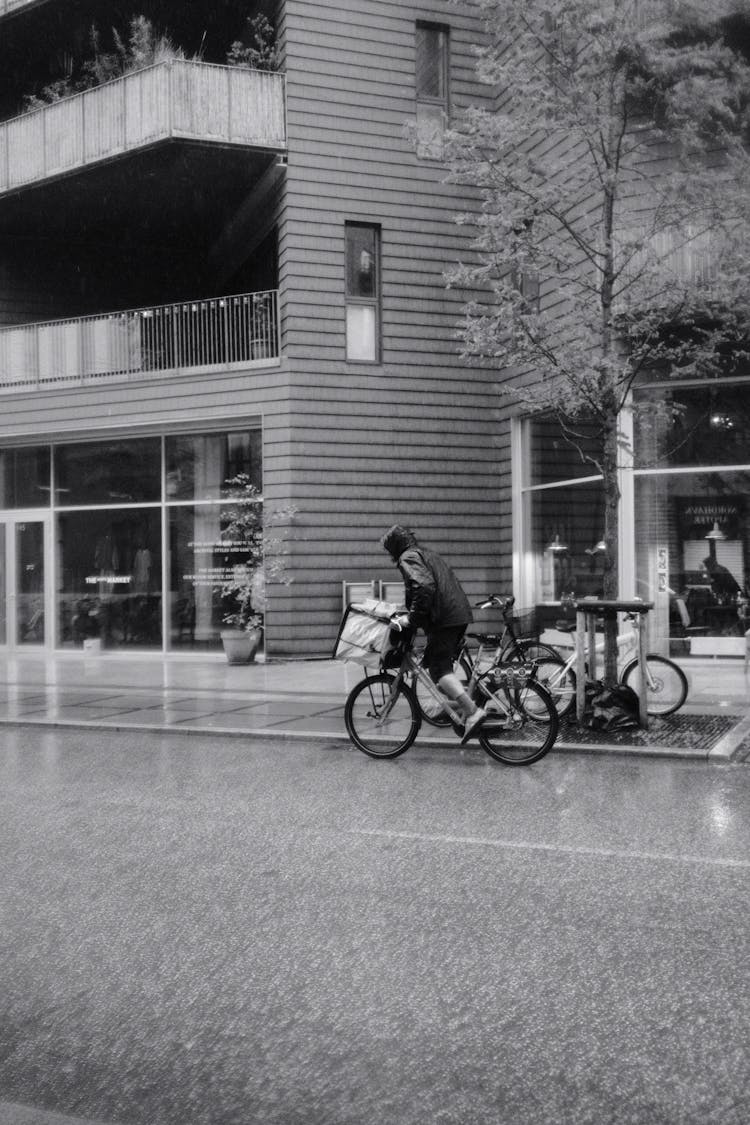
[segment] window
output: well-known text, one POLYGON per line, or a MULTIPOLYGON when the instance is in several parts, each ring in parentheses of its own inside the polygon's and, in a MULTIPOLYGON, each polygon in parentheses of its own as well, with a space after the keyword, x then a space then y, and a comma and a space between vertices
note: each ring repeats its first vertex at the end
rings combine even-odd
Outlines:
POLYGON ((158 502, 161 489, 161 443, 158 437, 129 439, 62 445, 55 450, 55 487, 57 503, 64 506, 121 504, 132 502, 158 502))
MULTIPOLYGON (((225 491, 233 477, 244 473, 258 489, 262 483, 262 436, 259 419, 233 430, 104 439, 95 441, 0 449, 0 510, 43 506, 51 510, 54 522, 53 584, 55 589, 58 648, 81 647, 85 641, 96 638, 108 649, 218 650, 224 612, 220 588, 226 574, 245 562, 229 548, 223 533, 231 506, 225 491)), ((41 544, 36 542, 37 523, 29 522, 18 572, 19 604, 37 604, 41 544)), ((6 530, 0 522, 0 595, 5 584, 6 530)), ((7 642, 7 608, 0 597, 0 645, 7 642)))
POLYGON ((380 362, 380 228, 374 225, 346 223, 346 358, 355 362, 380 362))
POLYGON ((50 452, 48 446, 34 447, 0 450, 0 506, 4 508, 28 508, 50 506, 50 452))
POLYGON ((443 155, 443 137, 449 110, 449 31, 443 26, 418 22, 416 26, 416 52, 417 152, 419 156, 429 159, 441 159, 443 155))

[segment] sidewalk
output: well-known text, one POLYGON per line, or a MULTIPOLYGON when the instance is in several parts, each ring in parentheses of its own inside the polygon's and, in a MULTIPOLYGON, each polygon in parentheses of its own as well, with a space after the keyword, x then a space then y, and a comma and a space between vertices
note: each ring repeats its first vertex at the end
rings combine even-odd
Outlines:
MULTIPOLYGON (((298 661, 231 666, 211 657, 166 660, 150 655, 127 659, 108 654, 89 657, 70 653, 52 657, 28 656, 0 659, 0 724, 89 727, 107 729, 273 736, 288 739, 347 740, 342 710, 347 694, 362 675, 361 667, 322 660, 298 661)), ((635 730, 610 734, 583 730, 565 722, 554 750, 578 750, 696 758, 717 761, 750 761, 750 701, 743 663, 706 661, 686 668, 691 686, 687 704, 676 716, 651 720, 648 731, 635 730)), ((418 745, 456 746, 455 736, 423 723, 418 745)))

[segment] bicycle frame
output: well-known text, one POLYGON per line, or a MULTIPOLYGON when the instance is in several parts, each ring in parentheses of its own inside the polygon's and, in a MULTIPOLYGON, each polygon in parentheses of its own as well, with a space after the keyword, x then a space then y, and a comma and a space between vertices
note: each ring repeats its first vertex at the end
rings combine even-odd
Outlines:
MULTIPOLYGON (((463 655, 471 666, 471 673, 466 685, 466 692, 471 697, 478 687, 484 699, 485 709, 511 721, 515 708, 511 700, 506 703, 499 694, 499 689, 509 689, 519 671, 519 665, 512 663, 503 664, 503 658, 508 646, 503 644, 502 635, 498 643, 481 642, 475 656, 463 641, 457 657, 463 655), (493 652, 492 658, 487 657, 486 650, 493 652), (490 686, 491 679, 495 682, 490 686)), ((457 726, 463 725, 464 717, 456 703, 443 693, 410 649, 404 656, 392 693, 394 700, 399 686, 405 675, 410 674, 424 686, 432 698, 446 711, 457 726)), ((531 661, 531 670, 525 664, 522 675, 524 681, 536 681, 536 665, 531 661)))
MULTIPOLYGON (((570 632, 573 642, 571 654, 564 660, 564 664, 560 667, 557 679, 562 678, 569 671, 575 671, 578 654, 578 642, 576 632, 570 632)), ((635 640, 636 634, 635 625, 626 632, 618 634, 617 638, 618 652, 618 668, 621 668, 624 658, 619 655, 620 651, 635 640)), ((595 643, 595 654, 604 652, 604 642, 603 637, 595 643)), ((647 667, 647 683, 652 686, 650 674, 647 667)), ((586 659, 590 662, 590 655, 586 645, 586 659)), ((628 614, 627 619, 630 624, 635 620, 628 614)))

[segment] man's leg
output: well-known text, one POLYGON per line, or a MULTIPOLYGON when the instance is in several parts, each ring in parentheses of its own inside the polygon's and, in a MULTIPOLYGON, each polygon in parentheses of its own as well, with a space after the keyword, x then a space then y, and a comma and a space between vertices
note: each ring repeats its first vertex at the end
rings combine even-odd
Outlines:
POLYGON ((466 627, 450 627, 442 630, 436 630, 428 634, 428 642, 425 650, 424 661, 431 677, 448 698, 457 703, 465 719, 463 742, 480 726, 486 717, 486 712, 475 704, 466 691, 464 685, 452 669, 466 627))
POLYGON ((451 671, 441 676, 435 681, 439 687, 449 698, 457 703, 465 717, 472 715, 478 708, 474 702, 467 693, 464 686, 455 673, 451 671))

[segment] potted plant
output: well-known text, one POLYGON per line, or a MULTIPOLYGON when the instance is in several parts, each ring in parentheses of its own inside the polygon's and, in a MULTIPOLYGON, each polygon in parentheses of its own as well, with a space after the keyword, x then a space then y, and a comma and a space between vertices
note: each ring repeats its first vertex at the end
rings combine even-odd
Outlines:
POLYGON ((282 541, 270 534, 269 527, 293 515, 296 508, 279 509, 271 514, 264 512, 263 496, 246 473, 241 473, 227 481, 223 496, 232 502, 223 509, 221 539, 229 560, 226 578, 218 589, 222 602, 222 622, 226 627, 220 634, 228 663, 247 663, 253 661, 262 640, 266 605, 266 581, 268 577, 286 583, 282 541))

